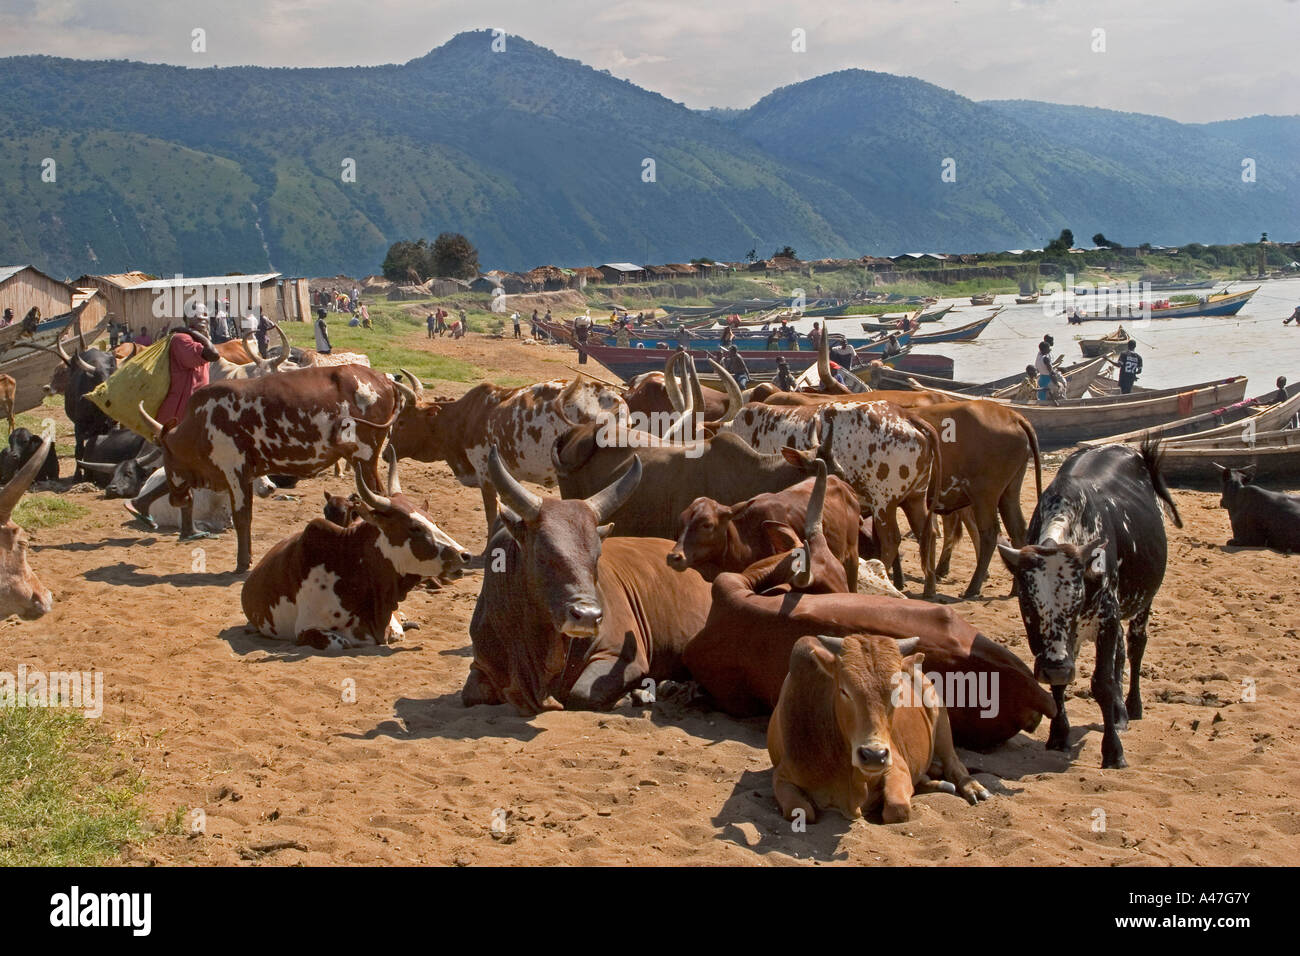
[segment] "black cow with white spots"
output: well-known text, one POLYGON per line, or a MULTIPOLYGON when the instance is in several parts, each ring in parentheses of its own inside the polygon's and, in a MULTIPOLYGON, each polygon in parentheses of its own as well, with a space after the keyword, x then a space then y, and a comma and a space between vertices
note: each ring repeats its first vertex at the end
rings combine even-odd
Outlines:
POLYGON ((1146 444, 1140 449, 1117 445, 1082 450, 1069 457, 1038 502, 1029 527, 1027 546, 1018 549, 999 543, 1000 554, 1019 585, 1019 601, 1038 680, 1051 686, 1059 710, 1051 723, 1047 748, 1063 750, 1068 746, 1069 725, 1064 706, 1064 691, 1074 678, 1076 656, 1083 638, 1095 639, 1098 656, 1090 687, 1103 715, 1102 767, 1115 769, 1127 766, 1118 732, 1127 727, 1128 720, 1141 718, 1139 675, 1152 602, 1162 582, 1167 562, 1167 544, 1160 502, 1166 503, 1175 526, 1183 525, 1160 471, 1158 445, 1146 444), (1129 621, 1127 647, 1131 675, 1127 700, 1121 695, 1126 644, 1122 641, 1124 620, 1129 621))

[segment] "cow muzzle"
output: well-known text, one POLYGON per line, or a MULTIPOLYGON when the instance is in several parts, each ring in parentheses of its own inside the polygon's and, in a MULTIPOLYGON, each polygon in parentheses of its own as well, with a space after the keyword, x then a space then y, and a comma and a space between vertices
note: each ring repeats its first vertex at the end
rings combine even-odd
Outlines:
POLYGON ((892 764, 892 756, 889 747, 883 743, 872 741, 855 749, 853 759, 854 767, 863 773, 872 774, 881 773, 889 769, 892 764))
POLYGON ((35 620, 50 612, 53 606, 52 593, 48 590, 37 590, 32 593, 29 603, 20 614, 23 619, 30 620, 35 620))
POLYGON ((1052 685, 1068 685, 1074 680, 1076 673, 1076 666, 1074 660, 1070 658, 1052 660, 1040 655, 1035 658, 1034 667, 1035 678, 1041 683, 1052 685))
POLYGON ((572 637, 594 637, 598 633, 599 627, 603 619, 603 610, 599 605, 583 602, 577 602, 568 606, 565 623, 561 630, 564 635, 572 637))

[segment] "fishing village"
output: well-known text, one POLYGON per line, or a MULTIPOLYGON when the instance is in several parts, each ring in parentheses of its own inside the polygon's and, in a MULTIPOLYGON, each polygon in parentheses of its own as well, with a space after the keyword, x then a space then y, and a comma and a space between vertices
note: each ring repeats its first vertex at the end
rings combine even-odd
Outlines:
POLYGON ((1259 73, 1290 9, 1252 18, 1261 52, 1246 55, 1233 15, 1206 11, 1233 82, 1203 78, 1207 31, 1164 0, 1160 30, 1118 5, 1098 27, 1059 5, 930 5, 923 21, 883 4, 798 11, 610 9, 506 7, 539 38, 473 25, 478 8, 272 4, 260 29, 186 0, 126 28, 75 1, 0 16, 0 264, 0 473, 0 865, 42 927, 148 929, 147 900, 166 939, 212 879, 330 879, 334 867, 862 867, 839 874, 894 893, 977 866, 1068 869, 1027 927, 1046 926, 1068 898, 1086 928, 1178 915, 1174 928, 1249 928, 1248 872, 1300 862, 1300 219, 1293 151, 1300 123, 1259 73), (1003 55, 950 62, 938 47, 981 45, 997 22, 1003 55), (1160 892, 1224 891, 1201 909, 1158 910, 1160 892))

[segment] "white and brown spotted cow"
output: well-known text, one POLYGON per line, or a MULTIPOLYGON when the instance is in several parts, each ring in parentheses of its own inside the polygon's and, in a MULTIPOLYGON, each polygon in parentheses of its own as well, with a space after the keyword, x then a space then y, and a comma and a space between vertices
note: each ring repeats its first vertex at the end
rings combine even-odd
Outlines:
POLYGON ((250 624, 266 637, 335 650, 390 643, 403 635, 397 611, 400 602, 418 582, 428 578, 456 578, 473 556, 435 524, 429 514, 400 491, 394 462, 386 497, 370 491, 359 471, 355 477, 359 499, 355 508, 360 519, 344 527, 316 517, 301 531, 278 543, 265 555, 251 573, 242 590, 241 603, 250 624))
MULTIPOLYGON (((403 410, 392 429, 392 441, 399 457, 428 462, 446 461, 461 484, 481 489, 489 534, 497 513, 496 495, 487 466, 489 450, 495 445, 503 463, 516 478, 553 488, 558 479, 550 454, 557 438, 575 423, 603 420, 605 416, 627 416, 627 409, 618 390, 579 378, 571 382, 555 380, 511 389, 482 383, 457 400, 420 401, 403 410)), ((418 380, 404 371, 421 397, 424 393, 418 380)))
POLYGON ((402 393, 388 376, 357 366, 300 369, 243 381, 229 381, 205 386, 196 391, 181 422, 160 424, 141 410, 162 449, 171 500, 182 508, 182 535, 192 534, 192 490, 204 488, 228 492, 238 540, 237 572, 251 567, 251 514, 254 478, 270 474, 310 477, 346 457, 372 486, 378 486, 378 454, 400 407, 402 393))

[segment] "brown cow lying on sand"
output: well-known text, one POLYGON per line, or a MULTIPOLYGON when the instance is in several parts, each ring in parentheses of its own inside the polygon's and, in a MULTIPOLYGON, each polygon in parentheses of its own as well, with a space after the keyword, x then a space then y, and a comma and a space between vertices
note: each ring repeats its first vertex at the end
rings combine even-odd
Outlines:
POLYGON ((939 704, 934 688, 922 671, 924 654, 916 652, 904 657, 895 639, 855 633, 842 639, 806 636, 795 643, 781 693, 768 727, 768 750, 773 763, 773 792, 787 820, 802 810, 809 823, 817 820, 820 808, 833 807, 852 820, 880 805, 885 824, 908 820, 912 794, 934 792, 958 793, 973 804, 990 797, 987 790, 973 779, 956 753, 945 708, 939 704))
MULTIPOLYGON (((692 567, 710 582, 722 571, 742 571, 759 559, 790 550, 778 526, 803 527, 816 479, 809 478, 780 492, 760 494, 734 505, 727 505, 706 497, 697 498, 682 514, 680 520, 681 532, 667 558, 668 565, 681 572, 692 567)), ((829 548, 845 569, 849 590, 856 590, 859 564, 859 539, 862 523, 856 492, 845 482, 833 476, 828 478, 823 515, 823 526, 829 548)))
MULTIPOLYGON (((791 649, 801 636, 829 634, 835 636, 866 632, 902 640, 917 636, 929 671, 944 675, 945 685, 963 686, 965 700, 946 700, 954 737, 963 746, 979 749, 993 747, 1020 732, 1035 730, 1043 715, 1054 716, 1057 710, 1051 695, 1038 684, 1029 668, 1012 652, 983 635, 948 607, 916 601, 847 593, 843 569, 826 546, 820 518, 822 493, 815 492, 809 507, 803 545, 759 561, 741 573, 720 573, 712 583, 712 603, 705 626, 686 648, 683 659, 692 676, 719 709, 736 716, 750 716, 770 711, 776 704, 789 665, 791 649)), ((824 464, 818 461, 820 486, 825 487, 824 464)))
POLYGON ((543 498, 524 488, 506 469, 494 445, 488 456, 488 477, 501 499, 502 526, 493 534, 485 555, 484 581, 469 628, 475 655, 461 696, 464 705, 510 703, 524 716, 555 709, 608 709, 629 692, 640 692, 644 681, 683 680, 688 676, 681 664, 682 650, 705 622, 710 586, 693 570, 680 575, 668 568, 665 558, 674 543, 659 538, 613 538, 607 521, 626 501, 641 478, 640 460, 634 457, 628 469, 590 497, 573 499, 543 498))

